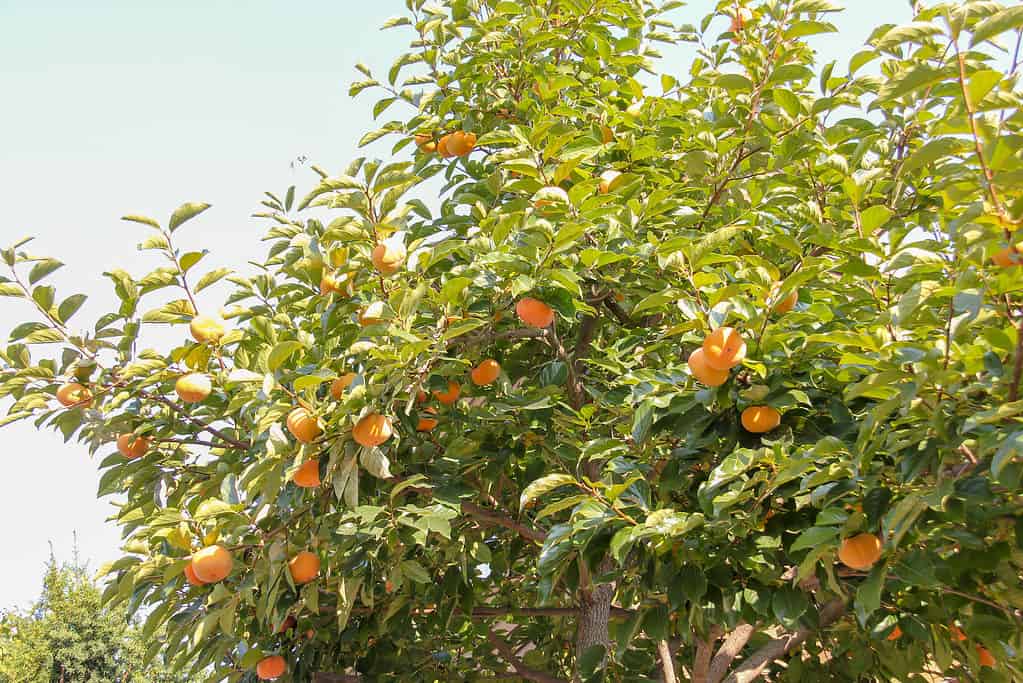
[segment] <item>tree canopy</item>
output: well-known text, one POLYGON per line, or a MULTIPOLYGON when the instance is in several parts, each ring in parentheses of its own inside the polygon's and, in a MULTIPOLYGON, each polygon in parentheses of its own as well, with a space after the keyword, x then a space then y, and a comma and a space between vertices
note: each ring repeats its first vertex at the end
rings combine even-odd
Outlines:
POLYGON ((387 160, 357 159, 339 172, 319 169, 311 188, 264 195, 267 259, 247 274, 202 269, 201 203, 185 203, 164 222, 135 214, 144 251, 165 262, 146 274, 107 271, 121 305, 84 329, 71 324, 84 295, 59 296, 44 279, 62 264, 15 245, 1 253, 10 269, 0 293, 33 304, 40 317, 13 327, 0 374, 0 393, 14 398, 7 421, 32 418, 103 455, 100 495, 119 494, 125 556, 107 567, 106 600, 146 614, 146 629, 167 628, 159 656, 174 669, 219 680, 414 681, 478 680, 753 681, 769 672, 773 680, 1019 680, 1021 642, 1023 277, 1015 233, 1023 216, 1019 51, 1023 7, 984 0, 932 3, 906 25, 881 24, 848 63, 819 64, 806 39, 838 30, 831 0, 724 0, 702 21, 673 0, 406 0, 407 12, 385 26, 411 35, 410 47, 384 76, 363 67, 351 94, 376 93, 375 117, 394 116, 361 142, 395 141, 387 160), (178 325, 182 341, 171 349, 140 349, 139 334, 148 325, 178 325), (681 70, 657 59, 681 44, 697 55, 681 70))
POLYGON ((87 568, 77 562, 62 566, 51 557, 43 578, 43 593, 29 611, 9 611, 0 616, 0 681, 7 683, 182 683, 188 679, 171 674, 158 665, 144 663, 146 646, 143 636, 132 623, 123 606, 107 609, 101 603, 101 593, 89 575, 87 568))

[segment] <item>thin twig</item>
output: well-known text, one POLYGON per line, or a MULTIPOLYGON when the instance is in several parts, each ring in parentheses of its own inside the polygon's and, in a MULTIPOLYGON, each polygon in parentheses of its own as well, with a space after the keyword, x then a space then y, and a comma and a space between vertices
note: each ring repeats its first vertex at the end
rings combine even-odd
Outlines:
POLYGON ((522 660, 517 657, 512 647, 507 643, 497 636, 492 629, 487 632, 487 639, 494 648, 500 655, 523 679, 537 683, 566 683, 568 682, 541 671, 530 669, 523 664, 522 660))
POLYGON ((145 392, 139 392, 140 398, 151 400, 164 404, 179 414, 187 421, 236 448, 242 450, 248 450, 251 446, 228 436, 218 429, 199 419, 192 416, 183 408, 166 398, 157 394, 153 394, 145 392))

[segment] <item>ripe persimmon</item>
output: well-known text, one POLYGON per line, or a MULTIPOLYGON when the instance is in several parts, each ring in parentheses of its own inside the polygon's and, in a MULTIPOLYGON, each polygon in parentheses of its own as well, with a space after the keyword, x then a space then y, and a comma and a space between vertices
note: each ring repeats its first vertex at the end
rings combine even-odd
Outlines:
POLYGON ((838 551, 838 559, 848 567, 858 570, 866 570, 870 568, 880 559, 882 546, 879 538, 871 533, 863 533, 843 540, 838 551))
POLYGON ((352 296, 354 293, 354 288, 355 270, 339 275, 328 273, 324 273, 321 278, 319 291, 321 296, 326 296, 332 293, 340 295, 352 296))
POLYGON ((192 557, 191 566, 197 579, 205 583, 216 583, 228 577, 233 567, 233 558, 231 552, 219 545, 210 545, 196 552, 192 557))
MULTIPOLYGON (((787 296, 775 302, 772 309, 774 313, 782 315, 791 311, 799 301, 799 294, 798 289, 793 289, 787 296)), ((774 299, 779 286, 777 283, 771 290, 771 298, 774 299)))
POLYGON ((557 204, 570 204, 570 198, 565 190, 556 186, 549 186, 542 189, 547 197, 536 199, 532 202, 535 209, 543 209, 549 206, 553 206, 557 204))
POLYGON ((446 147, 448 154, 452 156, 466 156, 473 150, 476 144, 477 137, 474 133, 461 131, 455 131, 448 136, 446 147))
POLYGON ((766 433, 776 428, 780 423, 780 415, 778 411, 769 406, 753 406, 745 409, 741 415, 741 422, 743 427, 748 431, 752 433, 766 433))
POLYGON ((322 434, 322 429, 319 424, 318 418, 304 407, 298 406, 293 409, 288 415, 286 421, 286 426, 293 436, 301 443, 310 443, 322 434))
POLYGON ((1009 267, 1023 265, 1023 241, 1021 243, 1007 247, 996 253, 990 258, 995 265, 1002 267, 1009 267))
POLYGON ((393 433, 391 419, 373 411, 360 419, 353 429, 352 434, 356 442, 365 447, 376 447, 390 439, 393 433))
POLYGON ((398 271, 401 267, 405 260, 407 253, 404 245, 398 242, 380 242, 374 248, 371 255, 372 262, 377 271, 384 275, 390 275, 398 271))
POLYGON ((294 582, 298 585, 302 585, 311 581, 318 576, 320 568, 320 559, 315 553, 308 551, 301 551, 289 561, 288 565, 289 571, 294 582))
POLYGON ((702 348, 698 348, 689 355, 688 362, 691 373, 698 381, 707 386, 712 387, 722 386, 729 378, 729 371, 716 369, 709 366, 706 361, 705 354, 702 348))
POLYGON ((65 407, 88 407, 91 405, 93 396, 91 390, 82 384, 75 382, 66 383, 59 387, 56 393, 56 397, 59 403, 65 407))
POLYGON ((142 436, 136 436, 131 433, 125 433, 118 436, 116 443, 118 451, 126 458, 131 459, 142 457, 148 451, 150 444, 150 439, 142 436))
POLYGON ((287 669, 286 661, 280 655, 272 655, 264 658, 257 663, 256 671, 257 675, 260 680, 275 680, 284 674, 287 669))
POLYGON ((746 356, 747 346, 745 341, 738 331, 730 327, 719 327, 706 337, 702 345, 705 360, 711 368, 719 370, 728 370, 740 364, 746 356))
POLYGON ((484 386, 492 383, 500 376, 501 368, 497 361, 492 359, 488 359, 483 361, 470 372, 470 376, 473 383, 479 386, 484 386))
POLYGON ((359 324, 364 327, 379 324, 383 322, 385 313, 384 302, 376 301, 371 303, 364 309, 360 312, 359 319, 359 324))
POLYGON ((199 586, 206 585, 206 582, 202 581, 196 574, 191 562, 185 565, 183 572, 188 583, 193 586, 199 586))
POLYGON ((449 379, 446 391, 434 390, 432 393, 435 398, 443 405, 450 405, 455 403, 460 396, 461 391, 461 387, 459 383, 449 379))
POLYGON ((621 174, 620 172, 613 170, 607 170, 600 175, 600 180, 598 188, 601 194, 607 194, 610 190, 615 181, 621 174))
POLYGON ((348 372, 332 381, 330 388, 330 395, 336 400, 340 400, 342 397, 345 391, 353 382, 357 377, 356 373, 348 372))
MULTIPOLYGON (((419 432, 430 432, 438 426, 439 422, 436 417, 424 416, 420 416, 417 425, 416 430, 419 432)), ((429 407, 424 412, 432 416, 436 414, 436 409, 429 407)))
POLYGON ((189 373, 181 377, 176 381, 175 390, 180 399, 186 403, 195 403, 203 401, 209 396, 212 391, 212 382, 209 376, 201 373, 189 373))
POLYGON ((437 143, 437 153, 443 158, 450 158, 454 156, 448 149, 448 144, 450 140, 450 134, 441 137, 437 143))
POLYGON ((319 474, 319 464, 318 460, 310 460, 300 465, 295 472, 292 479, 296 486, 303 488, 316 488, 320 486, 321 482, 319 474))
POLYGON ((521 321, 528 326, 538 328, 547 328, 553 323, 555 316, 553 309, 543 302, 534 298, 526 297, 519 300, 516 304, 516 312, 521 321))
POLYGON ((989 650, 978 643, 975 647, 981 667, 995 668, 997 662, 989 650))
POLYGON ((888 641, 895 641, 899 639, 904 635, 900 627, 897 623, 895 626, 885 639, 888 641))

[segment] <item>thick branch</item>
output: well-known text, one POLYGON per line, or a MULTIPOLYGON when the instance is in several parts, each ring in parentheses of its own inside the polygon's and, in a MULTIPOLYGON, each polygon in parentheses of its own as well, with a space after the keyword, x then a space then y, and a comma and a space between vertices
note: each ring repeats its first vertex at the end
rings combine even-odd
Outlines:
POLYGON ((546 673, 528 668, 523 663, 516 655, 512 647, 507 643, 497 636, 493 630, 489 630, 487 636, 489 642, 500 655, 523 679, 537 683, 567 683, 567 681, 557 678, 546 673))
POLYGON ((751 655, 734 671, 725 679, 725 683, 749 683, 757 679, 773 662, 787 654, 805 642, 807 638, 818 630, 826 628, 840 618, 845 613, 845 603, 841 600, 836 599, 828 603, 821 609, 819 617, 819 629, 802 628, 793 633, 771 640, 751 655))
POLYGON ((539 530, 527 526, 493 511, 468 502, 461 502, 461 512, 485 524, 502 527, 516 532, 524 538, 542 544, 546 538, 546 534, 539 530))
POLYGON ((657 649, 662 671, 662 677, 663 683, 678 683, 678 679, 675 671, 674 658, 671 649, 667 640, 659 640, 657 643, 657 649))
POLYGON ((229 437, 221 431, 201 420, 192 416, 184 409, 168 399, 157 394, 152 394, 144 392, 138 392, 141 398, 152 400, 164 404, 183 417, 185 420, 218 438, 237 449, 244 450, 248 450, 250 445, 229 437))
POLYGON ((711 662, 707 675, 707 683, 719 683, 728 671, 732 662, 745 646, 755 631, 755 629, 751 624, 741 623, 729 634, 711 662))
POLYGON ((696 651, 693 664, 693 672, 692 679, 693 683, 708 683, 708 672, 713 652, 713 645, 720 636, 720 631, 715 627, 706 638, 696 638, 696 651))

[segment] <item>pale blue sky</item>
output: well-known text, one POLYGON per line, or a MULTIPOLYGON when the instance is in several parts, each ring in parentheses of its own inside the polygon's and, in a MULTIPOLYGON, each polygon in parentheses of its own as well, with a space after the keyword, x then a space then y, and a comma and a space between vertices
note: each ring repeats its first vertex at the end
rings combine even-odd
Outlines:
MULTIPOLYGON (((0 246, 29 234, 39 236, 32 251, 62 258, 68 265, 52 277, 62 295, 83 290, 91 299, 76 320, 91 321, 113 298, 103 271, 117 266, 139 275, 159 263, 134 248, 144 229, 118 220, 125 213, 141 213, 163 219, 183 201, 208 201, 215 207, 179 232, 185 246, 212 250, 204 265, 241 267, 262 255, 261 226, 251 218, 264 189, 281 193, 291 183, 308 188, 312 173, 289 168, 300 154, 328 170, 344 166, 357 152, 355 143, 371 125, 371 96, 352 100, 346 95, 358 60, 384 72, 407 43, 408 32, 377 30, 386 18, 404 12, 404 0, 271 0, 227 1, 0 0, 0 197, 0 246)), ((53 541, 58 558, 69 558, 75 530, 82 556, 94 567, 117 556, 118 530, 104 523, 112 508, 95 497, 98 474, 85 449, 21 423, 0 430, 0 457, 4 459, 0 503, 7 559, 0 584, 0 608, 27 605, 39 592, 41 570, 53 541)), ((850 9, 835 19, 842 32, 815 41, 824 58, 839 59, 840 73, 876 23, 908 21, 910 4, 904 0, 845 0, 850 9)), ((0 329, 28 317, 28 309, 0 299, 0 329)), ((688 9, 695 24, 713 2, 697 0, 688 9)), ((664 70, 684 71, 674 56, 664 70)), ((219 307, 216 290, 207 301, 219 307)))

